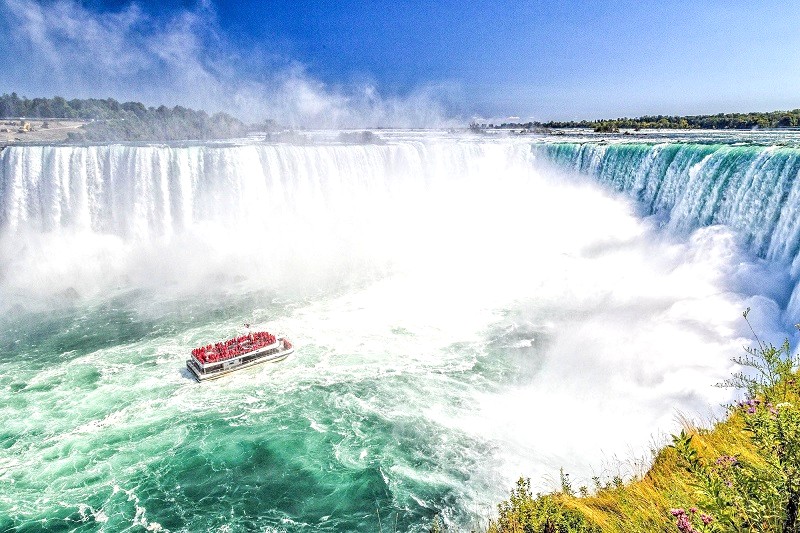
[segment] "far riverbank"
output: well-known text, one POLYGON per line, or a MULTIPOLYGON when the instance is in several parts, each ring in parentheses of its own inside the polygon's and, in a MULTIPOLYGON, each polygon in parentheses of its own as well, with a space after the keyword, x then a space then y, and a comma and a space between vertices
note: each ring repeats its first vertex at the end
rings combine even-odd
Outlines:
POLYGON ((67 141, 69 133, 81 128, 88 121, 82 121, 59 119, 0 119, 0 148, 13 144, 33 142, 57 143, 67 141))

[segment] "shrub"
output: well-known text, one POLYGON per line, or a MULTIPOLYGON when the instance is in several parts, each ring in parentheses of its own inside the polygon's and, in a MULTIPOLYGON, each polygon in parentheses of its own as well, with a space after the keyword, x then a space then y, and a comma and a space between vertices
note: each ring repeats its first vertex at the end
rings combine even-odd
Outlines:
MULTIPOLYGON (((700 503, 718 519, 714 531, 752 531, 800 533, 800 521, 797 516, 800 509, 800 409, 795 370, 797 358, 791 354, 788 340, 778 347, 761 341, 753 330, 758 345, 754 348, 745 348, 746 355, 733 360, 750 371, 737 373, 722 385, 744 389, 747 395, 746 399, 729 407, 729 418, 742 418, 744 429, 758 453, 757 460, 746 460, 733 456, 720 456, 713 463, 701 458, 692 443, 692 436, 683 432, 673 438, 673 446, 682 460, 685 468, 693 477, 700 503)), ((742 315, 751 328, 748 318, 749 308, 742 315)), ((678 516, 678 527, 682 532, 681 526, 683 517, 678 516)))
POLYGON ((601 529, 589 523, 581 513, 563 506, 558 494, 540 495, 534 496, 530 490, 530 479, 520 478, 516 486, 511 492, 509 500, 505 501, 498 506, 498 520, 490 522, 488 533, 599 533, 601 529))

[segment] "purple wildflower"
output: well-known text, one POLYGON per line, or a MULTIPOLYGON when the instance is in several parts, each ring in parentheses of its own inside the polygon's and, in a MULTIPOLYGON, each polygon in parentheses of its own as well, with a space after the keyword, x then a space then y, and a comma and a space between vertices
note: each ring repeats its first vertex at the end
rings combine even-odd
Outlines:
POLYGON ((678 528, 681 533, 699 533, 694 528, 691 523, 688 516, 684 514, 678 517, 677 524, 676 524, 678 528))
MULTIPOLYGON (((684 509, 680 508, 670 509, 671 514, 677 518, 676 524, 678 529, 681 533, 700 533, 692 525, 689 517, 684 509)), ((689 511, 693 513, 697 512, 697 508, 693 507, 689 511)))
POLYGON ((715 463, 722 466, 732 466, 737 464, 738 460, 733 456, 727 455, 723 455, 718 458, 715 463))

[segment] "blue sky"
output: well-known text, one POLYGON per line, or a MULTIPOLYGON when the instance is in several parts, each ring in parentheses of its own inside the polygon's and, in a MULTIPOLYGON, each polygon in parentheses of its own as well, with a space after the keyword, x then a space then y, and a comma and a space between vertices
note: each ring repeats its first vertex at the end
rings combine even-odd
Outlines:
POLYGON ((784 109, 800 107, 800 31, 800 10, 789 2, 699 1, 450 1, 281 1, 195 2, 164 0, 157 2, 0 0, 4 24, 0 24, 0 44, 11 51, 0 59, 2 91, 29 95, 104 96, 229 110, 235 113, 293 117, 298 123, 330 115, 340 122, 392 122, 405 113, 422 122, 449 117, 516 117, 541 120, 784 109))

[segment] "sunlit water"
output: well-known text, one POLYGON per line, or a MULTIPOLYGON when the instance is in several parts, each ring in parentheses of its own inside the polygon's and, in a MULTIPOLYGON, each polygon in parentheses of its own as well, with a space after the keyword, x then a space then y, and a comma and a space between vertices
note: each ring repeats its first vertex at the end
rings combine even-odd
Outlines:
POLYGON ((385 132, 385 145, 344 145, 327 138, 303 147, 245 142, 232 145, 13 147, 0 152, 0 392, 0 529, 226 531, 424 531, 437 513, 459 528, 481 527, 519 476, 531 476, 537 489, 551 488, 561 466, 579 483, 595 476, 631 475, 653 441, 678 428, 677 415, 710 417, 734 392, 712 387, 735 369, 730 360, 749 341, 741 310, 752 306, 754 324, 766 337, 787 335, 792 322, 794 237, 790 223, 797 171, 794 148, 770 148, 733 137, 688 145, 661 138, 640 143, 553 143, 551 139, 464 136, 417 132, 385 132), (190 348, 242 332, 244 323, 289 336, 298 350, 288 360, 197 385, 183 368, 190 348), (736 159, 744 170, 728 172, 719 209, 692 204, 692 183, 718 183, 721 169, 736 166, 722 156, 715 174, 707 164, 737 141, 747 145, 736 159), (780 191, 771 216, 745 223, 763 214, 762 193, 729 193, 769 174, 780 191), (674 146, 686 159, 659 160, 674 146), (784 231, 783 247, 773 238, 776 227, 784 231), (776 150, 786 161, 765 163, 776 150))

